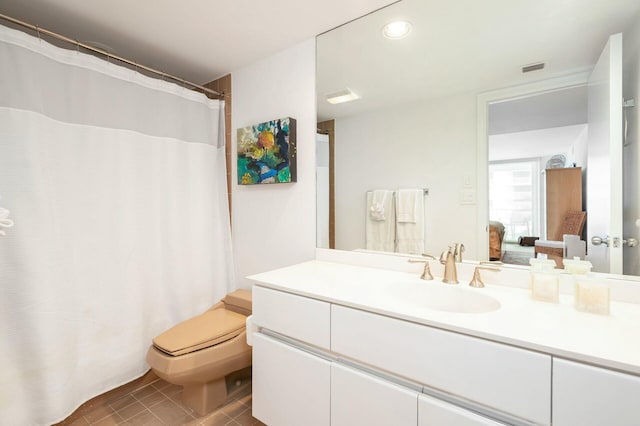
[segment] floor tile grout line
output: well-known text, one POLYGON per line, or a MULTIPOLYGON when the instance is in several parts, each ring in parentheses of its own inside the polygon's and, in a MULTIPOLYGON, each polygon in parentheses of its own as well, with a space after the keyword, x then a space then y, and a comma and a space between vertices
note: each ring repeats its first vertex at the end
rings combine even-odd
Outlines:
MULTIPOLYGON (((172 398, 168 395, 158 390, 158 392, 164 396, 166 398, 177 406, 181 408, 186 414, 190 415, 195 418, 192 413, 195 413, 195 410, 188 408, 192 411, 189 412, 185 409, 189 407, 186 407, 181 404, 179 404, 172 398)), ((151 406, 154 406, 158 404, 155 404, 151 406)))
MULTIPOLYGON (((85 421, 90 425, 92 425, 103 420, 107 417, 114 415, 119 419, 119 422, 126 423, 131 419, 147 411, 155 418, 162 423, 164 423, 153 410, 153 407, 161 403, 164 399, 168 399, 174 406, 180 408, 186 416, 190 416, 194 420, 205 419, 209 416, 196 417, 197 413, 193 410, 187 411, 189 408, 184 406, 173 398, 171 397, 180 392, 179 390, 170 395, 157 387, 153 385, 162 380, 158 379, 153 382, 132 391, 105 405, 111 412, 93 422, 89 421, 86 416, 82 416, 85 421), (144 409, 126 418, 120 412, 138 402, 144 409), (132 397, 132 402, 129 404, 116 410, 111 404, 128 396, 132 397), (132 394, 149 386, 155 391, 142 398, 132 394), (163 400, 157 401, 153 404, 144 403, 156 392, 163 396, 163 400)), ((239 425, 240 423, 236 419, 247 411, 251 409, 251 405, 241 400, 250 394, 234 397, 226 403, 236 402, 245 409, 233 417, 225 412, 220 412, 228 421, 225 425, 239 425)), ((202 421, 197 425, 204 426, 202 421)), ((170 384, 162 388, 168 388, 170 384)), ((243 390, 238 390, 238 392, 243 392, 243 390)))
MULTIPOLYGON (((113 409, 110 405, 111 404, 107 404, 107 407, 112 410, 112 412, 101 417, 93 421, 89 421, 84 414, 82 417, 89 425, 91 425, 103 420, 107 417, 111 415, 116 414, 116 410, 113 409)), ((95 411, 95 409, 89 412, 90 413, 91 413, 95 411)))
POLYGON ((147 411, 149 411, 152 415, 153 416, 160 421, 160 423, 164 425, 166 423, 161 419, 151 410, 147 409, 147 411))
MULTIPOLYGON (((190 412, 187 412, 183 406, 172 399, 168 397, 167 397, 173 404, 181 409, 185 414, 190 415, 193 417, 190 412)), ((193 412, 195 412, 194 410, 193 412)))
POLYGON ((165 423, 155 414, 151 408, 151 406, 147 406, 143 401, 144 400, 133 395, 134 390, 133 392, 129 394, 134 400, 134 402, 124 407, 120 410, 116 411, 117 415, 118 413, 125 423, 134 417, 135 417, 146 411, 150 412, 154 417, 160 421, 163 425, 165 423), (120 411, 136 403, 137 402, 142 405, 143 409, 136 413, 125 419, 119 412, 120 411))
POLYGON ((121 416, 125 422, 141 413, 142 412, 148 409, 142 402, 133 395, 131 394, 127 394, 129 395, 134 399, 134 403, 133 401, 132 403, 127 405, 119 410, 115 411, 116 415, 117 414, 121 416), (140 403, 144 409, 134 414, 127 418, 124 418, 119 412, 135 404, 136 402, 140 403))
MULTIPOLYGON (((188 412, 185 407, 175 401, 168 395, 154 387, 157 393, 164 395, 165 399, 169 401, 182 410, 184 414, 192 417, 193 420, 197 418, 191 413, 196 413, 192 409, 191 412, 188 412)), ((148 398, 140 399, 133 395, 134 400, 135 398, 139 402, 149 411, 157 418, 159 417, 154 413, 153 408, 154 407, 164 401, 159 401, 151 405, 146 405, 143 400, 148 398)), ((161 422, 163 420, 159 419, 161 422)), ((150 397, 151 395, 146 396, 150 397)))
POLYGON ((92 422, 85 418, 85 422, 86 420, 89 425, 89 426, 94 425, 102 421, 108 417, 115 415, 119 418, 122 419, 122 417, 118 415, 118 414, 114 409, 112 413, 105 416, 92 422))

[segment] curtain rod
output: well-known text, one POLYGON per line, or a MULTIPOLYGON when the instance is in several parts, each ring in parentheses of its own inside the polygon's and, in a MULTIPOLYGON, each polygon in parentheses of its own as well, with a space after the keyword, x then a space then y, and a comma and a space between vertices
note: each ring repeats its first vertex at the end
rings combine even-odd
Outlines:
POLYGON ((0 18, 18 25, 28 28, 37 32, 39 39, 41 33, 65 42, 70 43, 83 48, 127 64, 132 65, 137 69, 140 68, 157 75, 161 76, 162 79, 167 78, 172 80, 189 86, 220 97, 224 97, 224 94, 186 80, 135 62, 87 44, 72 39, 65 36, 29 23, 24 22, 0 13, 0 18))

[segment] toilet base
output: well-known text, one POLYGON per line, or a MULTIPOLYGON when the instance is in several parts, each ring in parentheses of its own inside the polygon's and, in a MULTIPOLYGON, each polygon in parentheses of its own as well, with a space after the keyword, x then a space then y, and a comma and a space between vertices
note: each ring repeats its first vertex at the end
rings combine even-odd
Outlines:
POLYGON ((188 384, 184 386, 183 393, 183 403, 188 407, 192 409, 200 415, 205 415, 221 405, 227 400, 227 391, 225 377, 220 378, 220 379, 205 383, 188 384))

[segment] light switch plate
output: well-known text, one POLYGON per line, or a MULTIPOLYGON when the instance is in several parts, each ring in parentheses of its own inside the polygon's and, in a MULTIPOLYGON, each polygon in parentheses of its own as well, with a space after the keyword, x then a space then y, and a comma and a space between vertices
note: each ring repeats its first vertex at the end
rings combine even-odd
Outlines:
POLYGON ((460 204, 465 205, 471 205, 476 204, 476 194, 475 190, 471 189, 463 189, 460 193, 460 204))

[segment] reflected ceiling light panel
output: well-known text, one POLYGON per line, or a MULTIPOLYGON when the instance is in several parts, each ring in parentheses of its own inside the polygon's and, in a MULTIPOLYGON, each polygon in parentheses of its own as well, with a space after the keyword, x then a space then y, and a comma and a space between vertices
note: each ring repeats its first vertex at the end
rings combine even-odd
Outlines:
POLYGON ((360 97, 348 88, 344 89, 327 95, 326 96, 327 101, 332 104, 338 104, 353 101, 359 99, 360 97))
POLYGON ((383 27, 382 32, 385 37, 389 39, 401 39, 405 37, 411 32, 412 26, 409 22, 405 21, 395 21, 387 24, 383 27))

